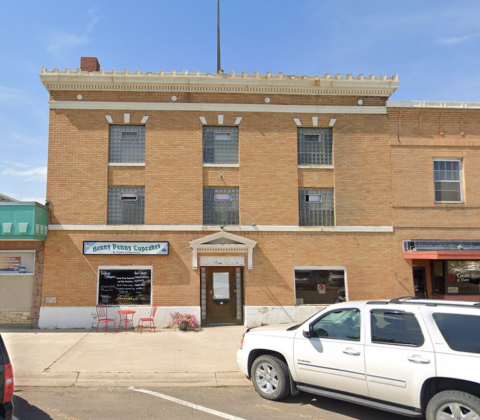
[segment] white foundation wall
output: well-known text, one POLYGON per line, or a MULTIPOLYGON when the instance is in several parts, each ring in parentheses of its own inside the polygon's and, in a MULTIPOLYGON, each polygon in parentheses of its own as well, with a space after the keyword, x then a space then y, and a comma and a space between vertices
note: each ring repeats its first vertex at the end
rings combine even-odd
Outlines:
POLYGON ((270 324, 302 322, 321 310, 325 309, 328 306, 320 305, 306 305, 302 306, 244 306, 245 322, 245 326, 249 328, 270 324))
MULTIPOLYGON (((97 319, 96 307, 40 307, 39 329, 74 329, 76 328, 89 329, 97 327, 97 319)), ((158 328, 165 328, 171 325, 172 321, 171 314, 177 312, 189 314, 193 314, 200 321, 200 307, 157 307, 157 311, 155 317, 155 326, 158 328)), ((115 318, 117 327, 119 320, 118 310, 133 310, 137 312, 134 315, 134 325, 137 326, 139 318, 150 318, 150 306, 108 306, 107 311, 108 318, 115 318)), ((109 322, 109 328, 113 324, 109 322)), ((103 328, 103 324, 99 328, 103 328)))

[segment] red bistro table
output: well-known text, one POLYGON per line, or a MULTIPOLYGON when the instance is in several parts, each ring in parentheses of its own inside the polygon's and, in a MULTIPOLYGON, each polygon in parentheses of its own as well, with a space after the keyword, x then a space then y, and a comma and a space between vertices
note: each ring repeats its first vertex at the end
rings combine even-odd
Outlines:
POLYGON ((127 333, 128 322, 131 322, 133 328, 135 328, 133 322, 133 315, 137 312, 133 310, 121 310, 117 312, 120 316, 119 326, 117 330, 118 332, 122 323, 125 323, 125 332, 127 333), (122 315, 124 315, 124 318, 122 318, 122 315))

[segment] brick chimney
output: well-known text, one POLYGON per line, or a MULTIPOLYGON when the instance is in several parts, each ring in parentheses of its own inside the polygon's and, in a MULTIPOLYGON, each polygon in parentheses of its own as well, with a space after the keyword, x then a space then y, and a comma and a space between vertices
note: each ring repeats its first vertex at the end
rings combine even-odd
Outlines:
POLYGON ((81 71, 96 72, 100 71, 100 65, 97 58, 95 57, 81 57, 81 63, 80 65, 81 71))

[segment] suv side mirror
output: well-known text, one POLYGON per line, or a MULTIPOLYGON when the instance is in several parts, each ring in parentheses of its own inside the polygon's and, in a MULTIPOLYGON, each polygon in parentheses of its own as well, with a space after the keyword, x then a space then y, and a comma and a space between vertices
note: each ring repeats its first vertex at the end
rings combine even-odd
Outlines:
POLYGON ((303 330, 303 336, 308 339, 312 339, 311 338, 316 336, 314 332, 313 333, 313 329, 312 325, 309 325, 308 328, 308 330, 303 330))

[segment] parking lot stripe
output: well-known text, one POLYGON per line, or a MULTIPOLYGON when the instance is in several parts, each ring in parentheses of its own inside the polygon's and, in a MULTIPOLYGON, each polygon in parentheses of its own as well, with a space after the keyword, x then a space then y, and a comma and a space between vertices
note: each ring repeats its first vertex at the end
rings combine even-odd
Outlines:
POLYGON ((136 389, 133 387, 129 387, 130 390, 147 394, 167 400, 188 407, 214 415, 218 417, 230 420, 245 420, 245 419, 214 410, 198 405, 191 403, 163 394, 152 391, 141 389, 136 389))

